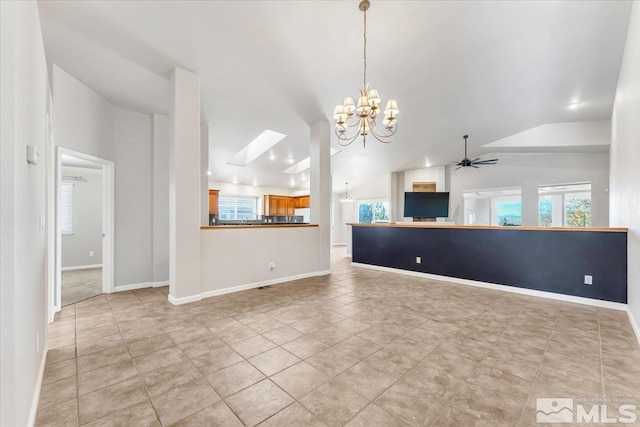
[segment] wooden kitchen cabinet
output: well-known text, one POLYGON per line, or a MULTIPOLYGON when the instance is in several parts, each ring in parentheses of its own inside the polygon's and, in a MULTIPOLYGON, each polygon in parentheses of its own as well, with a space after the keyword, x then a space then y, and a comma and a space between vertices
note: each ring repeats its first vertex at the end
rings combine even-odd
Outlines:
POLYGON ((210 188, 208 197, 209 203, 209 215, 218 215, 218 206, 219 190, 211 189, 210 188))
POLYGON ((310 198, 309 194, 304 196, 298 196, 294 197, 295 201, 295 208, 309 208, 310 206, 310 198))
POLYGON ((270 195, 264 195, 263 199, 264 215, 267 216, 293 216, 295 213, 295 198, 290 196, 270 195))

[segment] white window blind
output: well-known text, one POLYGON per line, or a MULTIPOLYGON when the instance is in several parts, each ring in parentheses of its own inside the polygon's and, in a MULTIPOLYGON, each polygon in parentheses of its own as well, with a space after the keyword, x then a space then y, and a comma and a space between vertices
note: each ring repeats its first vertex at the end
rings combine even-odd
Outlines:
POLYGON ((218 204, 219 214, 220 219, 238 220, 249 219, 255 219, 257 214, 257 197, 226 196, 220 196, 218 204))
POLYGON ((60 212, 60 225, 62 234, 73 234, 73 183, 69 182, 63 182, 61 185, 60 212))

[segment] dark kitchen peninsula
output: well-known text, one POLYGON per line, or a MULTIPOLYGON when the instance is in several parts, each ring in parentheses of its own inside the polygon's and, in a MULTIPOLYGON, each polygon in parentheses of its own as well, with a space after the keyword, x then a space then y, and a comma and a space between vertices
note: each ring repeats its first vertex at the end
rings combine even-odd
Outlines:
POLYGON ((570 228, 536 227, 463 226, 420 223, 386 224, 352 224, 353 263, 382 267, 528 289, 619 303, 627 303, 627 228, 570 228), (591 279, 593 284, 584 284, 591 279))

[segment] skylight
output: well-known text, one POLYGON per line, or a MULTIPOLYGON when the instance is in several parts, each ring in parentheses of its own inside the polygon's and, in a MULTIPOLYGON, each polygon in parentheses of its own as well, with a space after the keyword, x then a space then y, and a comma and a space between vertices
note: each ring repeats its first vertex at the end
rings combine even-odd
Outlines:
POLYGON ((239 166, 246 166, 284 139, 287 135, 270 130, 266 130, 235 155, 234 157, 227 162, 227 164, 239 166))
MULTIPOLYGON (((310 168, 310 157, 308 157, 283 171, 285 173, 294 175, 302 172, 305 170, 310 168)), ((330 156, 334 156, 336 154, 340 152, 340 150, 331 147, 330 152, 330 156)))

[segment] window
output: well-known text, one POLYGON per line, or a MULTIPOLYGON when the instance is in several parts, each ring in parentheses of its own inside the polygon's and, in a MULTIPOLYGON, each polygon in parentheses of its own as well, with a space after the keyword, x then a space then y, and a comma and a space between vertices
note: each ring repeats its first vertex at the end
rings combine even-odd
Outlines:
POLYGON ((463 191, 464 209, 464 221, 465 225, 489 225, 518 226, 522 226, 522 212, 521 187, 514 187, 510 188, 499 188, 463 191))
POLYGON ((63 182, 61 185, 60 208, 60 223, 61 233, 64 235, 69 235, 73 234, 73 183, 69 182, 63 182))
POLYGON ((368 223, 389 222, 389 205, 388 201, 362 201, 358 203, 358 223, 368 223))
POLYGON ((570 184, 539 186, 538 190, 539 200, 539 225, 547 227, 551 226, 580 227, 591 227, 591 183, 577 183, 575 184, 570 184))
POLYGON ((227 196, 220 195, 218 204, 219 218, 229 220, 245 220, 256 219, 257 213, 257 197, 227 196))

